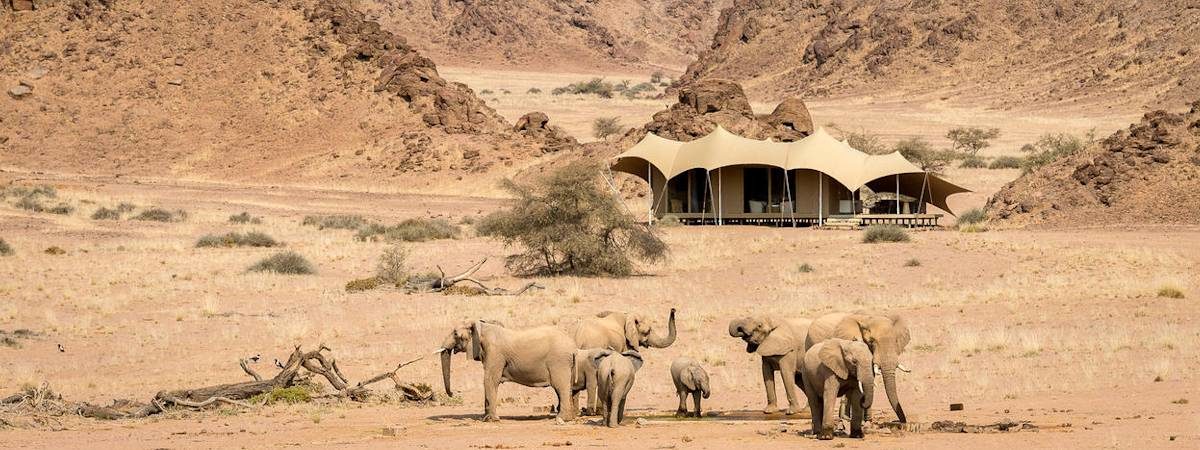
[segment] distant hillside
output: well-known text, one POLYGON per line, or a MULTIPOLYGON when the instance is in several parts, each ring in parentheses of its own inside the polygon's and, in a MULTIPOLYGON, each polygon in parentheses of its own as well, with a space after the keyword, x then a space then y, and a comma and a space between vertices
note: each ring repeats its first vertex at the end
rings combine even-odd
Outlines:
POLYGON ((597 69, 647 68, 656 66, 683 67, 711 42, 718 12, 730 0, 500 0, 478 1, 439 0, 362 0, 359 5, 387 28, 403 35, 416 47, 443 64, 470 65, 536 70, 587 71, 597 69))
POLYGON ((683 82, 712 77, 731 79, 742 83, 753 97, 764 99, 790 95, 819 96, 881 92, 909 94, 936 93, 943 98, 969 101, 995 107, 1089 104, 1124 107, 1181 105, 1200 95, 1200 3, 1193 0, 1132 1, 1122 0, 969 0, 958 2, 915 0, 836 0, 826 1, 738 0, 722 12, 711 49, 689 66, 683 82))
POLYGON ((1143 120, 1078 153, 1061 158, 1006 185, 988 202, 987 209, 991 217, 1004 223, 1018 225, 1067 225, 1080 226, 1122 224, 1169 224, 1200 225, 1200 99, 1192 104, 1189 112, 1181 114, 1158 111, 1146 114, 1143 120))
POLYGON ((7 92, 0 97, 0 164, 43 170, 223 179, 309 181, 357 180, 380 185, 398 177, 435 174, 451 177, 503 168, 575 145, 544 128, 517 132, 466 86, 441 79, 434 63, 411 48, 404 39, 382 29, 344 1, 288 0, 249 2, 230 0, 155 1, 123 0, 36 1, 37 10, 16 12, 0 7, 0 88, 7 92))

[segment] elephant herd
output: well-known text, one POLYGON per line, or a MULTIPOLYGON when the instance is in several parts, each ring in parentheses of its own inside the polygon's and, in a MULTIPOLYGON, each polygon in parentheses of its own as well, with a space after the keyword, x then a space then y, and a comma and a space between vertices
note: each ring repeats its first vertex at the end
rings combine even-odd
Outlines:
MULTIPOLYGON (((586 390, 586 401, 581 414, 602 416, 604 425, 616 428, 623 419, 626 398, 643 363, 639 349, 668 347, 676 341, 675 308, 671 310, 666 333, 659 332, 640 314, 606 311, 584 320, 572 335, 552 325, 512 330, 493 320, 469 320, 452 329, 439 348, 445 394, 453 395, 450 382, 450 360, 453 353, 467 353, 471 359, 483 363, 484 421, 496 421, 497 385, 506 381, 532 387, 552 387, 557 395, 557 420, 570 421, 581 411, 576 397, 586 390)), ((804 409, 796 390, 802 390, 812 417, 813 434, 821 439, 831 439, 838 419, 837 399, 844 396, 851 420, 850 437, 862 437, 862 425, 873 402, 876 373, 881 377, 888 400, 900 423, 907 421, 897 391, 898 356, 909 343, 907 322, 897 315, 858 312, 827 314, 814 319, 755 316, 731 320, 728 335, 744 340, 747 353, 756 353, 762 358, 762 376, 767 398, 766 414, 777 411, 775 373, 779 371, 788 403, 787 414, 796 414, 804 409)), ((682 356, 671 363, 670 373, 680 400, 677 415, 701 416, 701 399, 711 396, 708 372, 696 361, 682 356), (694 412, 687 412, 687 396, 693 398, 694 412)))

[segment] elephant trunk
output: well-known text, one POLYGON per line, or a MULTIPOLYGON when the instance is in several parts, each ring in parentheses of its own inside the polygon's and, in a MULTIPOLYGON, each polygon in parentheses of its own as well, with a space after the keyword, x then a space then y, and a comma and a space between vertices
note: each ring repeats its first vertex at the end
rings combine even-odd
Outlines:
POLYGON ((869 361, 863 361, 858 363, 856 371, 856 376, 862 387, 863 398, 862 401, 862 406, 865 411, 870 409, 873 403, 874 389, 874 377, 873 364, 869 361))
POLYGON ((897 362, 893 360, 889 361, 885 360, 880 365, 880 370, 884 383, 885 391, 891 406, 897 415, 898 419, 900 423, 906 423, 907 419, 900 402, 897 391, 896 370, 897 362))
POLYGON ((445 349, 440 353, 442 374, 445 391, 447 396, 453 396, 453 393, 451 389, 450 378, 450 369, 452 349, 445 349))
POLYGON ((732 337, 737 337, 739 338, 747 336, 746 328, 745 319, 738 319, 730 321, 728 328, 729 335, 732 337))
POLYGON ((708 399, 711 393, 709 384, 709 380, 706 378, 702 378, 700 384, 700 388, 703 398, 708 399))
POLYGON ((670 312, 668 323, 668 331, 667 336, 651 334, 647 339, 647 344, 652 347, 659 348, 664 348, 673 344, 676 339, 676 328, 675 315, 676 311, 673 307, 670 312))

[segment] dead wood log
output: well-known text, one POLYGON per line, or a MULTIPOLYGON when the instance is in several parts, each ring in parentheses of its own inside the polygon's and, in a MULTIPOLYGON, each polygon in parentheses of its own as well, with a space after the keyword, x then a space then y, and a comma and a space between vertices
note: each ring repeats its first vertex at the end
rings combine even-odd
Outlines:
POLYGON ((405 290, 410 293, 417 292, 444 292, 459 283, 466 282, 476 285, 479 289, 478 293, 489 296, 512 295, 520 295, 530 289, 543 289, 545 288, 533 282, 528 283, 520 289, 512 290, 496 287, 490 287, 472 276, 488 261, 486 257, 479 262, 474 264, 464 271, 456 275, 448 277, 440 266, 436 266, 440 274, 439 278, 416 280, 405 283, 405 290))

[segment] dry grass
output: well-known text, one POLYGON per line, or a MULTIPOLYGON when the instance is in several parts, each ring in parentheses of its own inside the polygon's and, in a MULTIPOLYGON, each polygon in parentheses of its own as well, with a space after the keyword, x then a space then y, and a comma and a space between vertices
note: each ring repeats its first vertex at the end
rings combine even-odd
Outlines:
POLYGON ((244 233, 232 232, 221 235, 214 234, 206 235, 197 240, 195 246, 199 248, 232 247, 275 247, 283 245, 267 234, 260 232, 250 232, 244 233))
POLYGON ((288 275, 305 275, 315 273, 315 270, 309 261, 299 254, 291 251, 277 253, 261 260, 247 269, 250 272, 269 272, 288 275))

